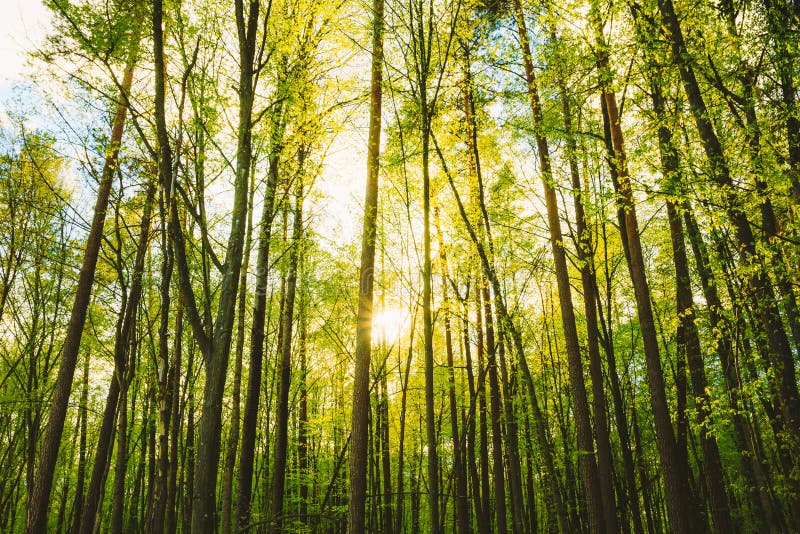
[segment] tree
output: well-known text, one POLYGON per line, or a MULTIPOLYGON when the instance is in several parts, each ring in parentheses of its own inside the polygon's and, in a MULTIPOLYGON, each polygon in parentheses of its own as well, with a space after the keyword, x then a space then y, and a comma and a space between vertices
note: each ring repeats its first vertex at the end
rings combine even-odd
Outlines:
POLYGON ((38 467, 28 503, 26 529, 28 533, 40 532, 46 529, 49 503, 56 463, 60 447, 75 370, 102 239, 108 201, 117 164, 127 111, 127 99, 132 84, 134 67, 138 52, 138 23, 134 22, 127 61, 120 87, 120 92, 99 184, 90 231, 87 239, 77 288, 62 352, 57 381, 49 412, 47 425, 38 457, 38 467))
POLYGON ((372 48, 370 94, 370 109, 367 166, 359 282, 359 293, 356 348, 356 364, 354 376, 350 458, 349 464, 350 490, 348 516, 348 533, 353 534, 364 531, 365 526, 367 445, 369 436, 368 429, 369 397, 369 374, 371 354, 374 277, 375 265, 375 243, 377 232, 379 177, 380 136, 381 132, 384 11, 384 0, 374 0, 372 8, 372 48))

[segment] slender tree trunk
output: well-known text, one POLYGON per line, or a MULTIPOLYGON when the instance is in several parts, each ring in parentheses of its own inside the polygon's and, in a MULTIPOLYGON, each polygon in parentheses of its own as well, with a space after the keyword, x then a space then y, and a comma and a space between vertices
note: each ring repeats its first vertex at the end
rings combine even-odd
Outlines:
POLYGON ((488 285, 485 281, 481 284, 482 290, 486 336, 487 365, 490 390, 490 409, 492 433, 492 470, 494 486, 495 518, 496 522, 495 529, 500 534, 507 532, 506 513, 505 475, 503 447, 503 438, 501 420, 501 393, 498 375, 497 350, 494 333, 494 325, 492 309, 488 285))
POLYGON ((353 389, 353 404, 351 420, 350 483, 347 530, 349 534, 361 534, 365 527, 366 481, 366 463, 368 438, 369 388, 369 371, 370 365, 373 297, 379 178, 379 166, 382 96, 383 44, 383 0, 373 0, 372 52, 370 98, 370 122, 368 138, 367 177, 362 237, 356 343, 356 359, 353 389))
MULTIPOLYGON (((636 534, 642 534, 644 530, 642 525, 640 504, 635 475, 635 468, 631 444, 632 442, 623 399, 619 375, 617 369, 616 356, 610 322, 611 317, 609 309, 608 321, 604 320, 600 294, 597 284, 596 274, 594 280, 595 295, 598 311, 598 315, 603 334, 601 338, 607 362, 608 373, 612 396, 612 401, 623 460, 623 466, 628 502, 636 534)), ((608 306, 612 305, 609 298, 608 306)))
POLYGON ((289 270, 287 275, 286 296, 282 319, 281 348, 281 359, 278 366, 279 379, 276 422, 275 427, 276 439, 271 487, 270 530, 271 534, 278 534, 282 531, 284 508, 285 481, 288 445, 289 392, 291 384, 291 365, 292 329, 297 282, 297 275, 299 258, 302 252, 303 222, 303 191, 302 178, 305 150, 301 148, 299 158, 296 200, 289 257, 289 270))
POLYGON ((147 466, 147 479, 144 492, 146 496, 143 502, 144 505, 139 523, 146 529, 149 527, 150 519, 154 514, 155 500, 155 486, 157 471, 156 450, 157 446, 156 443, 157 425, 157 405, 158 401, 156 388, 150 387, 147 393, 148 397, 148 408, 152 408, 156 413, 147 412, 148 429, 147 452, 146 464, 147 466))
POLYGON ((381 388, 382 394, 380 407, 381 419, 381 455, 383 486, 383 498, 384 516, 383 529, 386 534, 392 534, 394 527, 394 513, 392 501, 392 489, 391 466, 390 444, 389 440, 390 432, 389 409, 389 400, 387 374, 387 370, 384 364, 384 368, 381 373, 381 388))
MULTIPOLYGON (((485 387, 483 330, 480 303, 480 292, 479 277, 475 277, 475 290, 477 307, 476 316, 476 335, 477 339, 476 354, 479 375, 477 389, 473 375, 472 366, 470 361, 467 318, 468 314, 468 307, 465 299, 465 344, 468 362, 467 367, 471 398, 471 405, 474 406, 477 398, 477 413, 479 421, 480 463, 480 481, 478 475, 478 464, 475 460, 475 412, 473 412, 468 429, 468 448, 471 459, 469 464, 473 477, 474 500, 476 515, 476 525, 480 533, 485 534, 491 531, 491 515, 488 470, 488 459, 485 387)), ((471 61, 468 44, 462 43, 464 80, 463 99, 467 144, 466 154, 471 178, 471 196, 479 207, 483 205, 483 189, 479 153, 477 143, 477 128, 473 97, 473 85, 471 71, 471 61)), ((482 239, 489 228, 478 219, 472 223, 477 227, 478 238, 482 239)))
MULTIPOLYGON (((67 509, 67 499, 70 486, 69 479, 67 479, 62 486, 60 500, 59 510, 56 521, 56 533, 61 534, 67 531, 65 524, 67 509)), ((70 444, 71 452, 74 453, 75 447, 75 443, 77 436, 73 434, 73 438, 70 444)), ((8 521, 12 524, 16 523, 16 517, 8 517, 8 521)), ((2 526, 7 526, 7 523, 2 526)))
POLYGON ((187 424, 184 450, 185 452, 185 458, 183 462, 183 471, 185 475, 182 513, 182 531, 190 532, 191 525, 192 507, 191 489, 194 485, 194 472, 193 468, 195 459, 195 427, 195 405, 193 391, 193 382, 195 370, 194 361, 195 353, 194 346, 190 346, 187 364, 187 377, 185 381, 185 388, 188 397, 187 424))
MULTIPOLYGON (((411 534, 420 534, 420 518, 421 498, 419 489, 420 487, 419 473, 420 469, 418 461, 412 464, 411 478, 410 482, 411 488, 411 534)), ((414 459, 419 461, 419 458, 414 459)))
MULTIPOLYGON (((383 533, 392 534, 394 530, 394 513, 392 499, 391 459, 390 446, 389 396, 388 383, 388 368, 392 347, 387 347, 385 338, 382 342, 386 354, 379 371, 379 380, 378 384, 380 393, 377 410, 380 416, 380 458, 383 488, 382 489, 383 533)), ((385 257, 383 249, 381 255, 381 270, 385 270, 385 257)), ((379 305, 384 308, 384 295, 382 291, 379 305)))
POLYGON ((415 68, 414 77, 415 91, 420 113, 421 161, 423 209, 423 266, 422 270, 423 288, 422 300, 423 316, 425 419, 427 449, 425 452, 427 460, 429 527, 432 534, 439 534, 440 529, 439 506, 440 493, 438 446, 436 428, 434 370, 435 361, 433 347, 432 288, 431 231, 431 181, 429 160, 432 124, 432 114, 438 90, 433 95, 429 94, 429 86, 431 71, 431 41, 434 37, 433 22, 426 17, 433 17, 433 4, 430 5, 430 14, 425 7, 423 0, 419 0, 409 5, 410 27, 415 68))
POLYGON ((430 174, 429 163, 431 118, 428 114, 428 105, 425 84, 420 85, 423 111, 422 126, 423 221, 423 323, 425 366, 425 407, 427 455, 429 526, 432 534, 439 534, 439 492, 437 438, 435 424, 434 356, 433 349, 432 291, 431 278, 432 278, 430 224, 430 174))
MULTIPOLYGON (((179 503, 178 497, 179 445, 179 437, 182 430, 182 421, 185 404, 180 385, 180 379, 183 374, 182 363, 183 311, 182 299, 178 295, 176 308, 174 345, 173 354, 173 362, 171 368, 172 374, 170 380, 172 403, 172 422, 170 441, 170 469, 166 511, 165 527, 168 534, 173 534, 177 531, 178 508, 179 503)), ((181 453, 181 458, 185 457, 181 453)))
POLYGON ((404 454, 405 448, 405 439, 408 387, 414 343, 415 321, 416 317, 415 315, 409 333, 409 342, 404 374, 400 371, 401 365, 397 365, 400 373, 401 395, 400 424, 400 428, 398 440, 398 464, 397 477, 396 514, 395 533, 405 532, 404 527, 404 507, 405 497, 404 493, 405 471, 405 458, 404 454))
MULTIPOLYGON (((67 331, 61 355, 61 359, 48 417, 48 422, 39 452, 38 467, 27 507, 26 532, 30 534, 38 534, 47 530, 48 509, 56 464, 65 422, 83 330, 90 301, 110 192, 115 174, 127 111, 127 97, 132 84, 134 66, 139 48, 132 45, 122 79, 119 101, 113 121, 111 134, 107 148, 90 230, 87 240, 67 331)), ((138 29, 131 41, 137 43, 138 29)))
POLYGON ((307 355, 307 309, 305 303, 305 292, 301 290, 300 301, 299 334, 298 349, 299 356, 300 378, 298 429, 298 447, 297 451, 298 461, 300 512, 300 522, 305 525, 309 523, 308 508, 309 493, 308 482, 311 476, 309 469, 309 448, 308 389, 307 376, 308 372, 307 355))
POLYGON ((87 431, 88 400, 89 378, 89 354, 84 357, 82 387, 80 405, 79 434, 80 432, 79 445, 79 455, 77 479, 75 489, 75 497, 73 513, 73 521, 72 532, 76 534, 80 533, 80 524, 85 495, 84 488, 86 465, 87 431))
POLYGON ((465 534, 469 533, 469 507, 467 491, 467 479, 463 464, 463 450, 460 438, 458 421, 459 417, 455 383, 454 362, 450 302, 447 289, 448 282, 447 256, 439 218, 438 206, 434 211, 434 217, 439 245, 439 256, 442 281, 442 310, 444 314, 444 325, 448 372, 448 392, 450 411, 451 438, 453 450, 453 477, 455 481, 455 513, 458 532, 465 534))
POLYGON ((157 385, 158 423, 157 442, 157 475, 155 480, 154 499, 151 516, 148 521, 148 530, 156 534, 163 533, 167 498, 167 482, 169 471, 169 431, 172 413, 171 406, 171 389, 168 381, 170 372, 169 338, 170 287, 174 262, 173 257, 166 233, 162 234, 162 262, 160 288, 160 322, 158 334, 157 385))
MULTIPOLYGON (((709 265, 708 253, 696 221, 691 212, 691 207, 687 205, 683 211, 684 225, 687 231, 709 316, 711 328, 724 334, 716 336, 714 347, 718 355, 726 386, 729 404, 732 411, 733 437, 741 463, 743 475, 746 481, 746 493, 753 506, 757 507, 757 521, 764 515, 774 518, 774 511, 762 482, 766 477, 761 460, 761 456, 753 445, 755 441, 753 434, 752 427, 743 415, 745 408, 745 400, 741 391, 742 387, 730 337, 726 333, 731 330, 724 318, 722 304, 709 265)), ((774 524, 772 519, 767 523, 774 524)))
POLYGON ((516 394, 516 380, 515 373, 509 371, 506 361, 505 344, 501 336, 497 349, 503 387, 506 436, 506 473, 509 487, 513 532, 523 532, 525 528, 523 498, 521 460, 519 450, 519 442, 517 418, 514 398, 516 394))
POLYGON ((680 461, 669 413, 660 352, 645 268, 637 216, 626 162, 620 116, 614 92, 609 89, 611 81, 608 68, 607 47, 603 35, 597 6, 593 4, 596 38, 600 52, 598 65, 604 78, 603 87, 603 98, 608 116, 618 180, 617 192, 620 196, 619 202, 624 209, 625 227, 620 229, 628 245, 628 266, 633 286, 644 348, 647 378, 655 424, 656 437, 664 480, 670 529, 677 534, 687 533, 689 516, 684 483, 680 475, 680 461))
POLYGON ((243 263, 240 275, 240 283, 238 307, 236 353, 232 399, 231 424, 224 467, 223 490, 223 496, 222 529, 224 534, 228 534, 232 531, 236 531, 236 519, 233 515, 233 479, 239 442, 241 414, 240 406, 241 390, 241 378, 242 372, 245 335, 245 307, 247 292, 247 279, 252 239, 252 210, 254 191, 254 169, 251 169, 251 176, 248 218, 243 263))
POLYGON ((631 405, 632 409, 631 417, 634 442, 634 447, 636 452, 637 466, 642 484, 642 489, 645 517, 648 533, 652 534, 662 530, 660 522, 657 530, 655 526, 657 522, 654 517, 658 517, 658 510, 654 507, 652 484, 649 479, 645 461, 645 456, 643 450, 641 432, 639 427, 635 399, 632 399, 631 405))
POLYGON ((475 280, 476 326, 478 371, 479 377, 478 384, 479 434, 480 491, 482 515, 479 519, 479 530, 492 531, 492 512, 491 501, 488 434, 486 388, 487 367, 485 353, 485 332, 483 326, 483 308, 481 304, 481 279, 478 275, 475 280))
POLYGON ((256 284, 251 325, 250 356, 247 390, 243 416, 237 502, 237 525, 241 528, 246 526, 249 521, 251 506, 256 436, 261 390, 265 332, 265 319, 267 308, 267 286, 269 274, 269 256, 272 233, 272 224, 275 214, 275 197, 279 177, 283 138, 283 118, 282 107, 280 103, 274 115, 275 119, 272 127, 268 177, 259 230, 259 243, 256 264, 256 284))
MULTIPOLYGON (((115 474, 112 501, 111 521, 109 531, 114 534, 119 534, 123 532, 124 509, 125 499, 125 476, 127 471, 128 451, 128 430, 127 387, 121 394, 118 420, 117 424, 118 430, 118 442, 115 469, 115 474)), ((87 531, 94 532, 94 528, 87 531)))
POLYGON ((724 475, 716 439, 710 431, 710 399, 708 393, 708 387, 697 328, 694 320, 695 308, 691 292, 690 277, 681 221, 676 209, 671 202, 667 205, 676 274, 677 290, 677 312, 680 319, 682 332, 678 342, 683 342, 690 374, 693 395, 697 406, 697 417, 704 462, 703 471, 710 502, 712 520, 717 532, 734 532, 734 524, 730 514, 724 483, 724 475))
MULTIPOLYGON (((133 531, 137 530, 141 528, 140 512, 142 508, 143 500, 142 496, 144 484, 144 476, 146 464, 147 437, 149 424, 146 417, 145 417, 137 440, 134 440, 132 450, 128 452, 128 440, 126 440, 124 455, 124 459, 126 463, 130 459, 135 458, 135 444, 138 440, 140 452, 137 460, 131 502, 128 509, 127 527, 133 531)), ((132 397, 130 412, 136 413, 136 391, 134 391, 132 397)), ((130 424, 126 428, 127 437, 132 435, 134 418, 132 416, 130 424)), ((142 413, 149 415, 149 409, 146 402, 142 413)))
POLYGON ((566 344, 570 384, 574 402, 574 410, 577 432, 581 478, 589 516, 590 531, 594 533, 604 532, 606 520, 612 533, 617 530, 616 515, 613 503, 613 490, 609 496, 612 517, 604 520, 604 506, 594 451, 593 434, 588 399, 583 374, 583 369, 576 323, 572 301, 567 262, 564 246, 548 144, 543 132, 542 112, 525 22, 520 0, 515 0, 515 7, 519 34, 523 52, 527 85, 529 96, 546 205, 551 248, 556 274, 563 330, 566 344))
MULTIPOLYGON (((469 325, 469 288, 462 303, 463 344, 469 394, 470 411, 467 415, 466 422, 466 448, 465 463, 469 472, 471 488, 471 497, 475 510, 475 521, 478 531, 482 534, 487 534, 490 530, 488 522, 484 520, 484 514, 482 505, 480 479, 478 472, 478 462, 475 456, 476 438, 476 425, 475 421, 478 410, 478 394, 476 390, 470 344, 469 325)), ((478 330, 478 339, 481 340, 480 334, 478 330)))

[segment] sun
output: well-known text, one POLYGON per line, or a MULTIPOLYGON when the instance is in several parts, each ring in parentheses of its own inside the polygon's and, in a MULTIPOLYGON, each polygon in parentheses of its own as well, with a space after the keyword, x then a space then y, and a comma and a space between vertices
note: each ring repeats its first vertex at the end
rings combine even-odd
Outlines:
POLYGON ((394 342, 398 340, 406 327, 406 317, 402 310, 398 308, 388 307, 379 311, 373 315, 372 326, 372 336, 373 342, 394 342))

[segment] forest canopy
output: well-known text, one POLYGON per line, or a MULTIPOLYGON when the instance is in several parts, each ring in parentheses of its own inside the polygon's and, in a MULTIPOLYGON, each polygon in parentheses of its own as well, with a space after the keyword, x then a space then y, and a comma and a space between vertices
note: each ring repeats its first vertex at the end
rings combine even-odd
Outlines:
POLYGON ((0 109, 0 531, 29 533, 162 532, 606 533, 800 532, 800 100, 800 3, 793 0, 331 0, 44 0, 50 22, 0 109))

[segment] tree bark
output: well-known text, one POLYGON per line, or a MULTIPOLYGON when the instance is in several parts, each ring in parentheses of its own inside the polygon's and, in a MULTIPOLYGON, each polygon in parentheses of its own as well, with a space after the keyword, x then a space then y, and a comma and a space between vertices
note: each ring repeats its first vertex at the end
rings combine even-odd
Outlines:
MULTIPOLYGON (((73 514, 73 523, 71 532, 78 534, 80 531, 80 523, 85 496, 84 491, 86 464, 87 432, 88 400, 89 376, 89 359, 88 355, 84 358, 83 369, 83 374, 80 405, 79 424, 79 454, 77 479, 75 489, 75 496, 73 514)), ((29 454, 30 461, 34 460, 29 454)), ((32 481, 28 479, 28 484, 32 481)))
POLYGON ((299 490, 300 506, 299 517, 302 524, 307 525, 309 521, 308 510, 309 491, 308 482, 310 478, 309 465, 309 444, 308 385, 307 376, 308 372, 307 355, 307 309, 305 303, 305 293, 301 290, 300 301, 299 334, 298 349, 300 364, 300 381, 298 427, 298 446, 297 450, 298 460, 299 490))
POLYGON ((371 351, 372 316, 379 178, 380 135, 381 128, 383 50, 383 0, 373 0, 372 52, 370 98, 370 121, 368 139, 367 172, 359 281, 356 345, 356 358, 353 388, 353 403, 351 419, 351 443, 349 463, 350 471, 350 485, 347 530, 349 534, 361 534, 365 527, 366 483, 366 467, 368 438, 369 388, 369 374, 371 351))
POLYGON ((520 0, 515 0, 515 7, 518 29, 523 52, 526 80, 532 115, 547 213, 551 250, 555 267, 563 331, 566 344, 570 384, 573 397, 578 446, 578 454, 583 490, 589 516, 589 528, 592 533, 604 532, 606 522, 610 522, 611 532, 617 531, 616 515, 613 505, 613 491, 609 496, 613 518, 604 519, 604 506, 595 456, 590 411, 583 373, 583 369, 576 323, 572 301, 568 270, 555 189, 548 144, 543 132, 542 111, 525 22, 520 0))
POLYGON ((633 286, 644 348, 647 379, 664 482, 670 529, 677 534, 683 534, 689 530, 688 522, 689 517, 683 481, 680 476, 680 462, 668 407, 664 377, 643 254, 637 216, 626 161, 621 121, 614 92, 610 88, 610 73, 608 69, 607 46, 604 39, 597 6, 593 4, 596 38, 599 49, 598 65, 601 70, 603 97, 606 107, 619 183, 617 189, 619 203, 624 210, 625 227, 620 229, 629 246, 628 267, 633 286))
POLYGON ((268 176, 259 230, 259 243, 256 264, 256 285, 251 324, 250 357, 247 390, 243 416, 237 502, 238 528, 243 528, 248 524, 250 516, 255 445, 258 419, 258 409, 261 398, 262 369, 265 333, 265 319, 267 307, 267 286, 269 275, 269 257, 272 234, 272 224, 275 214, 275 199, 280 167, 283 139, 283 120, 282 105, 278 104, 271 139, 268 176))
POLYGON ((494 485, 495 521, 495 529, 499 534, 507 533, 506 508, 505 475, 501 413, 502 405, 500 386, 498 375, 497 348, 495 341, 493 313, 488 285, 484 280, 481 285, 482 291, 486 337, 487 369, 488 373, 490 390, 490 412, 492 436, 492 450, 492 472, 494 485))
POLYGON ((289 270, 287 276, 286 295, 282 319, 281 346, 281 359, 278 366, 278 374, 279 378, 276 421, 275 428, 276 437, 271 486, 270 524, 269 531, 273 534, 278 534, 282 531, 283 525, 285 482, 288 446, 289 393, 291 383, 291 366, 292 332, 297 281, 298 262, 302 253, 303 221, 303 191, 302 178, 305 148, 301 148, 299 157, 297 185, 289 260, 289 270))
POLYGON ((251 168, 251 177, 248 216, 243 263, 240 275, 240 286, 238 300, 237 335, 236 345, 233 389, 232 394, 231 427, 229 433, 224 469, 222 507, 222 529, 224 534, 237 530, 237 523, 233 508, 233 481, 240 435, 241 419, 241 381, 245 336, 245 307, 247 292, 247 280, 252 240, 252 210, 254 191, 255 170, 251 168))
POLYGON ((442 307, 444 314, 444 325, 448 372, 448 393, 450 413, 451 438, 453 450, 453 477, 455 481, 455 513, 458 532, 465 534, 469 533, 469 507, 467 489, 467 478, 464 468, 462 443, 460 439, 458 419, 459 417, 455 383, 454 362, 450 302, 447 289, 448 283, 447 255, 441 229, 438 206, 434 211, 434 217, 439 245, 439 257, 442 282, 442 307))
POLYGON ((156 534, 163 533, 166 509, 167 495, 167 482, 169 471, 169 431, 172 413, 171 406, 172 401, 171 396, 172 392, 169 382, 170 369, 169 340, 170 288, 174 262, 173 256, 166 232, 162 234, 162 260, 160 288, 160 321, 158 333, 158 349, 156 375, 157 381, 158 427, 156 449, 157 447, 157 472, 155 480, 153 506, 151 510, 151 515, 148 519, 148 530, 156 534))
MULTIPOLYGON (((26 532, 32 534, 44 532, 47 528, 48 508, 56 464, 65 422, 84 325, 91 298, 92 288, 102 239, 107 207, 118 160, 127 111, 128 97, 132 83, 134 66, 138 53, 138 47, 134 45, 130 51, 120 87, 120 98, 117 105, 98 190, 90 231, 87 239, 72 309, 64 343, 46 428, 39 454, 37 471, 27 507, 26 532)), ((138 43, 138 29, 135 28, 131 43, 138 43)))

